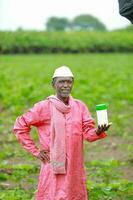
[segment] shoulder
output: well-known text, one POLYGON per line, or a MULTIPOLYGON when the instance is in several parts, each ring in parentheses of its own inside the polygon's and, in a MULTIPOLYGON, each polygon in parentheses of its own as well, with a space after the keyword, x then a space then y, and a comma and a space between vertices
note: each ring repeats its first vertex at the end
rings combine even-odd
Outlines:
POLYGON ((48 99, 43 99, 45 100, 42 100, 38 102, 37 102, 33 105, 39 107, 44 107, 45 105, 45 107, 49 105, 49 103, 48 99))
POLYGON ((33 105, 33 109, 34 111, 38 111, 43 112, 45 109, 45 113, 47 109, 48 111, 50 107, 50 103, 47 99, 43 99, 45 100, 42 100, 38 102, 37 102, 33 105))
POLYGON ((78 99, 74 99, 74 103, 78 105, 76 106, 78 106, 83 109, 87 109, 87 105, 81 100, 78 99))

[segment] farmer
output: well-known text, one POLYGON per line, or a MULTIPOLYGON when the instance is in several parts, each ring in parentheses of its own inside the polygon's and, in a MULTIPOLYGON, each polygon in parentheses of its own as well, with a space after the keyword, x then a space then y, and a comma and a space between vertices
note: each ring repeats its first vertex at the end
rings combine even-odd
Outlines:
POLYGON ((42 161, 37 192, 36 196, 36 200, 88 200, 87 194, 86 183, 86 178, 84 169, 83 152, 83 139, 92 142, 102 138, 106 137, 105 131, 107 131, 110 125, 106 125, 96 128, 94 126, 94 121, 91 116, 85 104, 79 100, 75 99, 70 95, 71 91, 74 81, 74 77, 70 69, 65 66, 63 66, 56 69, 53 76, 52 81, 52 85, 55 91, 55 95, 50 96, 46 99, 39 102, 35 104, 33 108, 29 109, 28 112, 17 118, 14 127, 14 131, 17 138, 23 147, 34 156, 42 161), (38 131, 40 144, 40 148, 37 147, 33 141, 30 136, 30 131, 32 126, 36 127, 38 131))

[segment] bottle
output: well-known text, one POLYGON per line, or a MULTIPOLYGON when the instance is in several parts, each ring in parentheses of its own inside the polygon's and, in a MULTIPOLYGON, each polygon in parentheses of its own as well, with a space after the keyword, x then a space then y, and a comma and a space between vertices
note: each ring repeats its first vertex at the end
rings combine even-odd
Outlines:
POLYGON ((108 120, 107 109, 107 105, 105 104, 99 104, 97 105, 96 106, 96 111, 97 117, 98 125, 100 125, 100 126, 105 124, 108 125, 108 120))

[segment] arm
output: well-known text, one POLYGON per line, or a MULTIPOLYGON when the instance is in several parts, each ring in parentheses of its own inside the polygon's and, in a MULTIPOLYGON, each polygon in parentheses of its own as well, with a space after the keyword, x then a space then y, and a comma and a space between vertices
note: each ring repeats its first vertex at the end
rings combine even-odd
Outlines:
POLYGON ((41 114, 41 103, 36 103, 33 108, 29 109, 28 112, 27 112, 21 116, 19 116, 16 120, 15 124, 14 125, 14 132, 18 140, 23 147, 25 149, 33 155, 37 157, 39 155, 40 151, 35 144, 33 140, 30 136, 31 125, 32 126, 36 126, 40 124, 41 122, 42 117, 41 114))
POLYGON ((83 114, 82 121, 83 134, 83 138, 88 141, 91 142, 104 138, 107 136, 105 132, 100 132, 100 135, 99 133, 95 127, 95 123, 90 114, 87 107, 84 105, 83 104, 82 110, 83 114))

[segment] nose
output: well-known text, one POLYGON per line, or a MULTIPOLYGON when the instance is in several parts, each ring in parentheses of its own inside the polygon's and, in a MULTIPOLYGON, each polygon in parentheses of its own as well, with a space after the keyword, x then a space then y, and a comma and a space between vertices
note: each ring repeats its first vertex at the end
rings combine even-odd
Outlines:
POLYGON ((68 84, 66 80, 64 83, 64 87, 68 87, 68 84))

